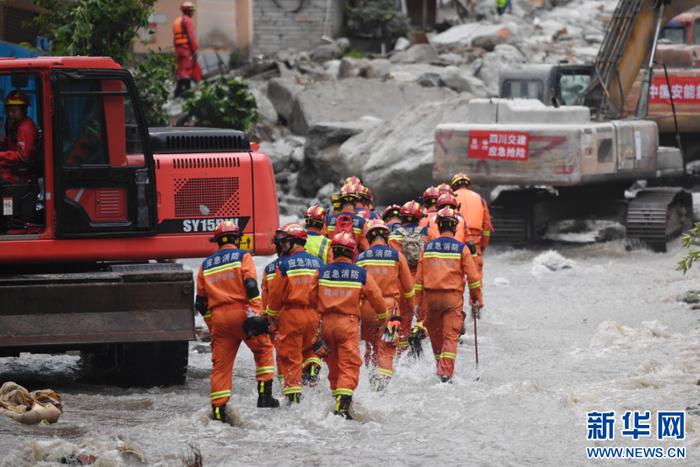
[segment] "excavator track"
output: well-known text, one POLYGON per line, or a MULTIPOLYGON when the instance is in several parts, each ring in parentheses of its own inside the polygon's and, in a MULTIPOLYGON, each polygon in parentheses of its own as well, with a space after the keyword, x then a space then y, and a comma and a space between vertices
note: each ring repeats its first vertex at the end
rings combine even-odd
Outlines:
POLYGON ((626 217, 627 238, 630 245, 639 242, 647 245, 656 252, 667 252, 667 241, 677 236, 689 226, 692 215, 692 195, 681 188, 662 187, 647 189, 639 192, 629 204, 626 217))
POLYGON ((545 201, 550 198, 547 193, 538 189, 520 189, 503 191, 493 203, 490 208, 494 232, 492 242, 517 246, 523 246, 539 238, 546 230, 548 217, 544 209, 545 201))

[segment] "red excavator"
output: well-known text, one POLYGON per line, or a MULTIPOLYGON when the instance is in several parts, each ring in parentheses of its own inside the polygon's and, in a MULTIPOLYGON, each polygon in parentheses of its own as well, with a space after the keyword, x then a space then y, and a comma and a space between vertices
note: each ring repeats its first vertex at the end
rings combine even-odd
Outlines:
MULTIPOLYGON (((207 238, 221 220, 233 220, 244 232, 242 246, 257 254, 272 254, 272 235, 279 224, 275 179, 268 157, 253 150, 245 133, 233 130, 194 128, 147 128, 132 75, 109 58, 86 57, 46 57, 27 59, 0 59, 0 96, 17 90, 29 100, 27 111, 39 133, 34 154, 12 167, 17 182, 0 184, 3 209, 0 218, 0 356, 17 355, 21 352, 57 352, 79 350, 113 369, 117 384, 158 385, 185 382, 189 340, 194 338, 193 274, 172 259, 209 256, 216 248, 207 238)), ((4 107, 0 115, 8 122, 4 107)))

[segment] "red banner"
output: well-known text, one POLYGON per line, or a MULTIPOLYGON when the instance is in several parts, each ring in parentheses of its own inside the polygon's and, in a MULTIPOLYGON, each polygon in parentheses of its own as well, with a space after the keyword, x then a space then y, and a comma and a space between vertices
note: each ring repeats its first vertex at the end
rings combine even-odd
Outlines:
POLYGON ((521 161, 528 161, 528 153, 529 133, 520 132, 479 130, 471 130, 469 136, 467 154, 467 158, 478 159, 508 160, 521 161))
POLYGON ((650 103, 666 103, 670 104, 670 98, 673 97, 674 103, 683 104, 683 103, 700 104, 700 77, 679 77, 669 76, 670 87, 664 76, 656 76, 653 80, 649 93, 650 103))

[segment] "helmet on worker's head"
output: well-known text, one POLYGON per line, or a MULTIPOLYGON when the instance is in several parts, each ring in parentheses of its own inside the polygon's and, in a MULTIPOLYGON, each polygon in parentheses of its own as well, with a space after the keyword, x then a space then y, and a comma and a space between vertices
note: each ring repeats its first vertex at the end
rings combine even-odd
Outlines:
POLYGON ((440 194, 447 193, 454 194, 452 189, 449 184, 445 183, 441 183, 436 187, 438 191, 440 194))
POLYGON ((331 241, 331 247, 334 257, 343 256, 350 258, 353 258, 356 247, 356 241, 353 235, 348 232, 341 232, 334 235, 331 241))
POLYGON ((288 223, 275 231, 273 238, 273 242, 277 244, 283 241, 288 240, 293 244, 304 246, 308 237, 306 231, 302 227, 302 226, 296 223, 288 223))
POLYGON ((391 218, 396 217, 400 218, 400 216, 401 206, 394 204, 387 206, 383 212, 382 217, 382 218, 384 222, 388 222, 391 218))
POLYGON ((183 13, 194 12, 195 8, 195 5, 190 1, 185 1, 181 4, 180 9, 183 13))
POLYGON ((418 202, 414 201, 408 201, 401 207, 400 211, 400 215, 402 222, 406 223, 410 223, 417 222, 422 216, 422 210, 421 206, 418 202))
POLYGON ((456 197, 449 193, 445 193, 440 195, 437 201, 437 206, 438 210, 439 210, 445 207, 451 207, 454 209, 459 209, 459 203, 456 197))
POLYGON ((469 187, 471 184, 471 180, 469 176, 461 172, 454 175, 452 179, 450 184, 452 189, 456 190, 461 187, 469 187))
POLYGON ((29 99, 27 95, 19 91, 15 90, 10 92, 6 97, 4 103, 5 107, 10 106, 21 106, 25 107, 25 108, 29 106, 29 99))
POLYGON ((373 202, 373 195, 371 190, 367 187, 365 185, 359 184, 358 187, 358 195, 360 199, 363 203, 370 204, 373 202))
POLYGON ((349 176, 343 181, 343 185, 362 185, 363 183, 361 179, 359 177, 355 176, 349 176))
POLYGON ((359 199, 358 190, 359 192, 359 185, 355 184, 345 184, 341 189, 340 195, 340 199, 341 205, 352 204, 354 205, 359 199))
POLYGON ((311 227, 319 229, 323 228, 324 223, 326 215, 326 211, 320 205, 316 204, 311 206, 306 210, 304 218, 306 223, 306 228, 311 227))
POLYGON ((223 221, 217 225, 213 232, 213 236, 209 238, 210 242, 216 242, 220 245, 228 243, 237 243, 240 239, 241 234, 238 225, 231 221, 223 221))
POLYGON ((390 230, 386 224, 381 220, 375 219, 369 221, 366 226, 365 235, 367 239, 370 243, 378 236, 382 236, 386 240, 388 240, 390 234, 390 230))
POLYGON ((423 200, 426 207, 435 205, 440 195, 440 193, 436 187, 430 186, 424 191, 423 196, 423 200))
POLYGON ((454 233, 458 224, 458 215, 456 209, 449 207, 444 207, 438 211, 436 218, 437 227, 440 232, 448 231, 452 231, 454 233))
POLYGON ((330 195, 330 200, 333 210, 336 211, 340 210, 342 206, 341 204, 340 195, 341 197, 340 192, 335 192, 330 195))

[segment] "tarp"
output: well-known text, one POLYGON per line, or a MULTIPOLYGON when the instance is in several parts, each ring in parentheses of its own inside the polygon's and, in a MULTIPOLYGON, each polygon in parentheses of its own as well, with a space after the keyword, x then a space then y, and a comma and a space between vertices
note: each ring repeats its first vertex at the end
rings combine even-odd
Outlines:
POLYGON ((13 382, 5 382, 0 389, 0 414, 11 418, 24 424, 53 423, 57 422, 62 412, 63 407, 61 397, 53 391, 48 389, 34 391, 30 392, 25 388, 13 382))

